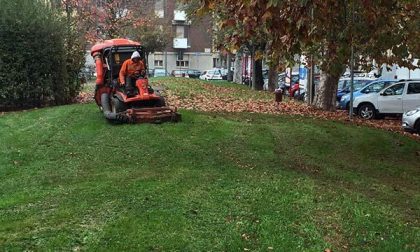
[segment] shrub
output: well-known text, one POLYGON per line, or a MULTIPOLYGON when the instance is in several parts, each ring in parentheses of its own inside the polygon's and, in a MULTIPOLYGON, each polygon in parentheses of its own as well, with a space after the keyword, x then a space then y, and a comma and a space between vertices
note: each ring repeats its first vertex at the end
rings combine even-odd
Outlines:
POLYGON ((37 107, 48 105, 58 105, 70 102, 78 92, 81 84, 76 82, 78 69, 72 66, 80 64, 69 64, 71 55, 66 49, 66 29, 65 24, 44 1, 30 0, 0 0, 0 110, 37 107))

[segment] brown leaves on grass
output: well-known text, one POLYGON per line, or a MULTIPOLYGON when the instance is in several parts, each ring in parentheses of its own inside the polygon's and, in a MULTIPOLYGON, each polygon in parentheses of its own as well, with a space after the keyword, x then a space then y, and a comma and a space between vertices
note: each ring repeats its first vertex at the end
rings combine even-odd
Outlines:
POLYGON ((168 103, 172 105, 183 109, 210 112, 243 112, 273 114, 286 114, 318 118, 328 120, 338 121, 359 126, 361 125, 400 133, 415 138, 420 139, 419 135, 414 135, 404 132, 401 126, 401 118, 387 118, 383 120, 374 120, 366 121, 356 116, 350 121, 347 111, 341 111, 331 112, 325 111, 309 106, 304 103, 292 100, 287 100, 279 104, 274 101, 274 94, 270 94, 263 91, 259 92, 243 89, 230 88, 208 84, 204 84, 200 87, 206 91, 202 92, 191 92, 190 95, 183 97, 178 96, 175 90, 170 89, 166 91, 167 99, 168 103), (267 94, 265 98, 261 93, 267 94))
MULTIPOLYGON (((387 118, 383 120, 374 120, 366 121, 356 116, 350 121, 347 111, 328 112, 309 106, 304 103, 293 100, 286 100, 277 105, 274 99, 274 94, 263 91, 252 91, 239 85, 230 87, 184 78, 174 78, 151 82, 153 86, 163 90, 164 95, 168 104, 182 109, 193 110, 208 112, 242 112, 272 114, 284 114, 318 118, 326 120, 340 121, 344 123, 359 126, 366 126, 400 133, 416 139, 420 139, 419 135, 411 134, 403 131, 400 118, 387 118)), ((94 101, 92 92, 81 92, 75 100, 79 103, 89 103, 94 101)))
POLYGON ((94 101, 94 98, 92 93, 82 92, 80 92, 78 96, 76 98, 76 102, 79 103, 90 103, 94 101))

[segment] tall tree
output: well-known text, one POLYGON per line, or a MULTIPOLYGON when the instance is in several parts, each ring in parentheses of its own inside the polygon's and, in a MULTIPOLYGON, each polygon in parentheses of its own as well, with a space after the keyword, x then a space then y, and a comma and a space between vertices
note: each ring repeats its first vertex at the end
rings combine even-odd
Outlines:
POLYGON ((158 18, 153 13, 149 13, 150 16, 140 25, 135 25, 130 31, 131 36, 136 40, 141 42, 145 49, 146 54, 148 55, 157 51, 163 51, 172 38, 170 27, 165 21, 158 18))
MULTIPOLYGON (((144 9, 148 9, 152 0, 142 0, 138 1, 130 0, 105 0, 101 1, 91 0, 61 0, 61 3, 64 6, 67 13, 70 11, 77 20, 79 30, 83 31, 86 39, 91 42, 96 42, 104 39, 108 39, 126 36, 132 27, 141 25, 147 20, 145 16, 137 14, 144 9)), ((51 0, 51 4, 53 7, 58 5, 60 0, 51 0)))

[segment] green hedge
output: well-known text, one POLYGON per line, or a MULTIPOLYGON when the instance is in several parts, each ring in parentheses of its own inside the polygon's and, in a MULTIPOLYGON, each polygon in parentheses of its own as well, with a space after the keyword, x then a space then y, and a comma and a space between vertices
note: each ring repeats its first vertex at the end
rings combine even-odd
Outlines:
POLYGON ((69 30, 61 19, 60 15, 55 14, 53 10, 42 1, 32 0, 0 0, 0 110, 38 107, 48 105, 56 105, 68 103, 73 99, 80 87, 77 78, 78 68, 73 66, 82 64, 69 64, 71 55, 66 48, 70 46, 65 40, 69 30))

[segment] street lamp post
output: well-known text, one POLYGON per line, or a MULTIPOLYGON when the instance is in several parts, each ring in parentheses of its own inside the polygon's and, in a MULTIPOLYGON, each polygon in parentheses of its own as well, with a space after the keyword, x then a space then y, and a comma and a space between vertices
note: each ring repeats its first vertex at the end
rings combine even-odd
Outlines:
POLYGON ((351 67, 351 77, 350 92, 350 96, 349 115, 349 119, 352 120, 353 118, 353 100, 354 82, 354 43, 353 36, 354 14, 355 10, 354 9, 354 2, 352 0, 352 10, 351 29, 351 57, 350 61, 351 67))
POLYGON ((353 42, 352 40, 351 51, 351 75, 350 92, 350 98, 349 113, 349 117, 351 121, 353 118, 353 100, 354 82, 354 49, 353 42))

